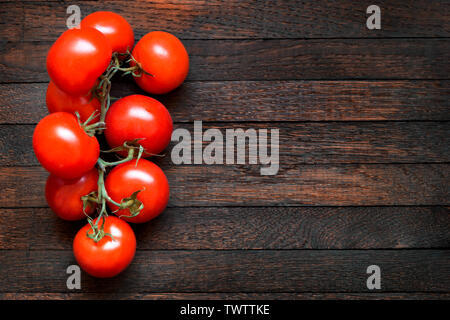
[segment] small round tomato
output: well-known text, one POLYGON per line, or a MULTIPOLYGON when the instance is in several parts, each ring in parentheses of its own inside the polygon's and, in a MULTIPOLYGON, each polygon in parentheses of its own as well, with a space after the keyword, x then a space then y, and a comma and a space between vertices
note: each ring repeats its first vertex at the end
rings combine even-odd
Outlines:
POLYGON ((95 167, 79 178, 71 179, 63 179, 51 174, 49 176, 46 183, 45 194, 47 202, 56 215, 63 219, 72 221, 86 218, 86 214, 90 215, 94 212, 95 206, 91 204, 86 207, 85 212, 83 212, 83 204, 81 197, 89 194, 92 192, 97 191, 98 172, 96 168, 95 167))
POLYGON ((85 95, 93 88, 96 83, 97 79, 106 69, 110 62, 112 54, 111 46, 104 35, 96 29, 87 27, 82 29, 70 29, 64 32, 55 42, 50 49, 47 56, 47 70, 50 77, 56 86, 68 94, 77 95, 85 95))
POLYGON ((129 23, 121 16, 113 12, 103 11, 98 11, 86 16, 80 23, 81 28, 91 27, 96 29, 105 35, 111 45, 113 52, 124 53, 128 50, 132 50, 134 43, 134 33, 129 23))
MULTIPOLYGON (((173 123, 170 114, 163 104, 152 98, 141 95, 131 95, 118 100, 109 109, 105 121, 106 126, 105 135, 108 144, 113 148, 120 146, 126 141, 130 141, 139 138, 138 143, 143 146, 147 154, 143 154, 144 157, 160 153, 166 148, 170 141, 173 128, 173 123)), ((121 156, 127 153, 120 152, 121 156)))
MULTIPOLYGON (((137 84, 144 90, 149 93, 156 94, 164 94, 178 87, 185 79, 188 73, 189 65, 189 58, 186 49, 180 40, 170 33, 159 31, 155 31, 149 33, 139 40, 132 52, 134 58, 146 72, 152 75, 143 74, 139 77, 134 77, 137 84)), ((134 60, 129 63, 135 65, 134 60)))
POLYGON ((101 105, 98 99, 93 97, 91 93, 89 93, 86 95, 77 95, 79 96, 70 95, 63 91, 58 88, 54 83, 50 81, 47 89, 46 96, 46 102, 49 113, 60 112, 68 112, 74 114, 77 112, 79 113, 81 121, 86 121, 96 110, 98 114, 94 119, 98 119, 98 115, 100 114, 101 105))
MULTIPOLYGON (((124 221, 116 217, 110 216, 105 217, 104 232, 111 234, 112 238, 106 234, 100 241, 96 242, 87 236, 88 233, 92 235, 93 232, 89 223, 79 230, 74 239, 73 248, 75 259, 83 270, 92 276, 102 278, 114 277, 124 270, 130 264, 134 257, 136 249, 136 240, 135 235, 131 227, 124 221)), ((101 219, 98 223, 99 227, 102 223, 101 219)))
MULTIPOLYGON (((169 185, 166 177, 162 170, 155 164, 145 159, 140 159, 136 166, 136 160, 132 160, 119 165, 113 168, 106 178, 105 185, 107 193, 115 202, 120 203, 122 199, 129 197, 136 191, 141 190, 137 195, 137 199, 141 201, 144 207, 138 215, 132 218, 122 217, 123 220, 135 223, 141 223, 146 222, 156 217, 164 210, 167 205, 169 197, 169 185)), ((118 216, 130 216, 130 209, 123 209, 114 213, 118 216)), ((109 208, 114 212, 118 207, 108 201, 109 208)))
POLYGON ((37 158, 43 167, 52 174, 65 179, 71 179, 80 177, 94 167, 98 159, 100 150, 97 139, 88 135, 79 124, 77 118, 72 114, 65 112, 57 112, 46 116, 39 122, 34 131, 33 138, 33 148, 37 158))

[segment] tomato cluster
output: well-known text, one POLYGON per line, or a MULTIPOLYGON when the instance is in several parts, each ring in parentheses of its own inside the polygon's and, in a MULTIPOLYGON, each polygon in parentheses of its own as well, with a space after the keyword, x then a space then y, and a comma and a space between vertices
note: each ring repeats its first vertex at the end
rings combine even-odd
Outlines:
POLYGON ((173 127, 171 116, 165 106, 154 98, 142 95, 132 95, 119 99, 111 105, 109 93, 113 76, 118 72, 130 75, 143 90, 152 94, 164 94, 178 87, 186 78, 189 67, 189 59, 186 50, 180 40, 168 32, 156 31, 147 34, 134 45, 134 33, 129 23, 121 16, 112 12, 101 11, 90 14, 82 20, 79 27, 65 31, 51 47, 47 56, 47 70, 50 77, 46 98, 49 114, 38 123, 33 134, 33 146, 37 159, 50 174, 46 182, 45 195, 50 208, 62 219, 74 221, 87 218, 88 222, 76 235, 73 244, 74 255, 79 265, 89 274, 96 277, 112 277, 123 271, 132 261, 136 248, 136 240, 133 230, 128 223, 144 223, 158 216, 166 208, 169 198, 169 184, 163 171, 151 161, 144 159, 161 153, 169 144, 173 127), (100 157, 99 135, 104 135, 110 149, 105 151, 115 153, 117 160, 109 162, 100 157))

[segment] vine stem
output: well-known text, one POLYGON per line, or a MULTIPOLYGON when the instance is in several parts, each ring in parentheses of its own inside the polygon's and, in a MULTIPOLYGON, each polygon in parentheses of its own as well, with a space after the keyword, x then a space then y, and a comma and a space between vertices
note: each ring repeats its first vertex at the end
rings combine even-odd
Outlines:
POLYGON ((96 243, 98 242, 106 235, 110 236, 114 241, 112 235, 104 232, 104 226, 106 218, 108 215, 106 208, 106 201, 109 196, 107 196, 106 190, 104 186, 104 169, 98 168, 99 175, 98 184, 97 198, 95 202, 100 204, 99 214, 95 221, 89 216, 87 216, 88 222, 92 228, 86 232, 87 237, 92 239, 96 243), (100 219, 103 222, 99 228, 99 223, 100 219))
MULTIPOLYGON (((97 195, 96 200, 89 196, 85 196, 86 201, 94 202, 100 205, 98 212, 98 216, 94 224, 92 217, 87 216, 88 221, 92 228, 87 232, 87 236, 97 242, 101 240, 106 235, 113 237, 109 234, 104 232, 103 227, 104 227, 105 219, 108 216, 106 203, 109 202, 120 208, 118 210, 132 207, 137 202, 139 207, 140 202, 135 198, 129 198, 123 199, 122 203, 119 203, 114 200, 108 195, 105 185, 104 177, 107 167, 113 166, 133 160, 136 148, 134 147, 128 147, 128 154, 126 158, 112 162, 107 162, 99 157, 97 161, 99 177, 97 184, 97 195), (103 223, 99 226, 100 219, 103 223)), ((137 162, 139 159, 143 148, 141 146, 138 153, 137 162)), ((138 211, 130 216, 136 216, 143 207, 138 211)), ((126 142, 123 146, 126 147, 126 142)))
MULTIPOLYGON (((134 159, 135 150, 139 149, 136 158, 138 162, 144 150, 140 144, 139 147, 131 145, 126 142, 120 148, 128 151, 127 157, 118 161, 108 162, 99 157, 97 161, 99 176, 97 184, 97 196, 95 197, 90 194, 82 197, 83 205, 83 212, 88 202, 95 203, 98 205, 98 215, 95 221, 85 212, 88 222, 92 228, 87 231, 87 236, 97 242, 107 235, 113 239, 112 235, 104 232, 104 226, 106 218, 108 215, 106 202, 110 202, 119 208, 117 210, 130 208, 131 217, 138 215, 143 208, 143 204, 135 197, 139 191, 137 191, 130 197, 123 199, 121 203, 114 201, 107 193, 104 181, 104 177, 107 167, 114 166, 127 162, 134 159), (100 219, 103 222, 99 225, 100 219)), ((105 128, 105 118, 111 102, 110 92, 111 88, 111 80, 118 71, 124 72, 122 75, 131 74, 136 77, 140 76, 144 73, 149 75, 134 58, 128 50, 125 54, 113 53, 111 61, 105 72, 99 79, 98 85, 92 89, 93 96, 99 99, 101 105, 99 121, 90 125, 91 120, 99 115, 95 112, 91 115, 88 120, 83 123, 79 122, 88 135, 93 136, 97 133, 102 133, 105 128), (124 55, 129 57, 128 62, 133 61, 136 65, 126 68, 122 68, 123 60, 119 59, 119 55, 124 55)), ((79 115, 77 114, 78 119, 80 119, 79 115)))
POLYGON ((99 79, 99 83, 92 90, 93 96, 99 100, 101 105, 99 122, 102 125, 95 125, 97 124, 90 125, 90 129, 95 132, 102 133, 104 129, 104 124, 107 112, 111 103, 111 98, 110 94, 111 88, 111 80, 118 71, 123 72, 122 76, 129 74, 135 77, 141 77, 143 73, 150 76, 154 76, 143 69, 140 63, 134 58, 128 49, 127 52, 123 54, 115 52, 113 54, 110 63, 104 73, 99 79), (130 67, 122 67, 125 59, 120 59, 119 56, 124 56, 128 57, 127 63, 132 61, 134 65, 130 67))
POLYGON ((128 154, 126 158, 116 161, 112 162, 108 162, 104 160, 99 157, 97 161, 98 166, 104 170, 104 169, 109 166, 115 166, 129 161, 135 158, 134 157, 135 149, 131 147, 128 150, 128 154))

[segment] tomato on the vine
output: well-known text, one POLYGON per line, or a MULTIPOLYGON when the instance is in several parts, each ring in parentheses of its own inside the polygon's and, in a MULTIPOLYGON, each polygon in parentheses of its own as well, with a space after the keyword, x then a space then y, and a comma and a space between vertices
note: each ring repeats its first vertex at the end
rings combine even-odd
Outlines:
POLYGON ((97 111, 97 116, 92 120, 98 119, 98 115, 100 114, 100 110, 101 106, 100 102, 97 98, 93 97, 91 92, 85 95, 71 95, 59 89, 54 83, 50 81, 47 89, 46 96, 46 102, 49 113, 60 112, 68 112, 74 114, 78 112, 80 116, 80 120, 84 122, 95 112, 97 111))
POLYGON ((75 95, 85 95, 93 88, 96 83, 97 79, 108 68, 112 54, 111 46, 105 36, 100 32, 93 28, 86 27, 81 29, 76 28, 65 31, 55 42, 50 49, 47 56, 47 70, 50 77, 56 86, 65 92, 75 95))
MULTIPOLYGON (((164 150, 170 142, 173 127, 173 123, 170 114, 163 104, 152 98, 141 95, 131 95, 120 99, 110 106, 105 121, 106 126, 105 135, 108 144, 113 148, 120 146, 126 141, 130 141, 136 139, 142 139, 137 142, 145 148, 144 157, 151 155, 157 154, 164 150)), ((125 155, 122 151, 120 154, 125 155)))
POLYGON ((91 27, 96 29, 105 35, 111 45, 113 52, 124 53, 132 50, 134 43, 134 33, 129 23, 120 15, 113 12, 105 11, 99 11, 88 15, 80 23, 81 28, 91 27))
MULTIPOLYGON (((139 40, 132 52, 132 55, 139 64, 141 68, 151 75, 144 73, 139 77, 134 77, 137 84, 145 91, 154 94, 164 94, 178 87, 185 79, 188 73, 189 65, 189 58, 186 49, 180 40, 172 34, 161 31, 155 31, 147 34, 139 40)), ((131 60, 130 65, 134 66, 137 63, 131 60)))
POLYGON ((89 136, 84 130, 74 115, 66 112, 57 112, 48 115, 39 122, 34 131, 33 138, 33 148, 37 158, 41 164, 46 170, 55 175, 62 178, 69 179, 80 177, 94 167, 98 159, 100 150, 98 140, 93 136, 89 136))
POLYGON ((93 168, 81 177, 73 179, 63 179, 51 174, 49 176, 46 183, 45 194, 47 202, 54 213, 62 219, 72 221, 86 218, 86 214, 89 215, 93 213, 95 208, 95 204, 90 202, 83 213, 83 204, 81 197, 98 190, 97 182, 99 177, 97 169, 93 168))
MULTIPOLYGON (((136 249, 136 239, 132 228, 124 221, 116 217, 110 216, 106 216, 104 223, 104 231, 106 234, 97 243, 86 235, 94 233, 93 232, 89 223, 78 231, 73 242, 73 248, 75 259, 83 270, 92 276, 102 278, 114 277, 127 268, 133 259, 136 249)), ((102 218, 99 219, 98 225, 102 225, 102 218)), ((97 222, 94 219, 93 223, 97 222)))
MULTIPOLYGON (((130 214, 129 209, 123 209, 115 212, 116 215, 127 221, 135 223, 141 223, 149 221, 159 215, 166 208, 169 198, 169 185, 166 177, 162 170, 155 164, 145 159, 140 159, 136 165, 136 160, 128 161, 113 168, 106 178, 105 185, 107 193, 115 202, 120 203, 122 199, 129 197, 136 191, 140 191, 137 195, 137 199, 142 202, 144 207, 137 216, 131 218, 127 218, 130 214)), ((107 203, 112 211, 117 210, 117 206, 111 203, 107 203)))

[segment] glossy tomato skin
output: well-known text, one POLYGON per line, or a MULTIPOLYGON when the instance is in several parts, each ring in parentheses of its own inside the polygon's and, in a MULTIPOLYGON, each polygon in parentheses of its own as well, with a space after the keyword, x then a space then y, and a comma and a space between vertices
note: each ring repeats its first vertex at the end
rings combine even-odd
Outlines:
MULTIPOLYGON (((51 174, 49 176, 46 183, 45 194, 47 202, 54 213, 62 219, 72 221, 83 219, 87 217, 83 211, 83 204, 81 197, 89 194, 92 192, 97 191, 98 172, 96 168, 93 168, 81 177, 73 179, 63 179, 51 174)), ((96 205, 90 205, 86 207, 86 214, 91 215, 94 211, 96 205)))
MULTIPOLYGON (((105 136, 107 141, 111 148, 123 145, 124 141, 130 141, 140 138, 139 142, 149 154, 143 153, 144 157, 157 154, 164 150, 170 142, 173 128, 173 123, 170 114, 163 104, 152 98, 141 95, 131 95, 118 100, 109 108, 105 121, 106 125, 105 136)), ((122 151, 120 154, 125 155, 122 151)))
POLYGON ((86 95, 94 86, 98 78, 106 69, 110 62, 112 54, 111 46, 104 35, 94 28, 84 28, 80 29, 74 28, 66 31, 57 39, 50 49, 47 56, 47 70, 51 79, 58 88, 67 93, 73 95, 86 95))
MULTIPOLYGON (((144 207, 140 213, 136 217, 130 218, 123 217, 120 219, 135 223, 144 223, 156 217, 163 212, 167 205, 169 198, 169 185, 166 177, 162 170, 155 164, 145 159, 140 159, 136 167, 136 160, 132 160, 114 167, 107 177, 105 182, 105 186, 108 194, 114 201, 120 203, 122 199, 131 196, 133 192, 140 190, 136 198, 143 203, 144 207)), ((124 215, 127 216, 131 214, 127 208, 114 213, 118 216, 124 215)), ((109 207, 113 211, 117 209, 115 205, 108 203, 109 207)))
MULTIPOLYGON (((155 31, 149 33, 139 40, 132 52, 133 57, 139 62, 142 68, 153 76, 144 74, 140 77, 134 77, 137 84, 144 90, 149 93, 156 94, 164 94, 178 87, 185 79, 188 73, 189 67, 189 58, 186 49, 180 40, 170 33, 159 31, 155 31)), ((134 65, 133 61, 129 64, 134 65)))
POLYGON ((81 28, 91 27, 96 29, 105 35, 111 45, 113 52, 124 53, 128 50, 132 50, 134 43, 134 35, 131 25, 121 16, 113 12, 105 11, 97 11, 85 17, 80 24, 81 28))
MULTIPOLYGON (((83 270, 92 276, 102 278, 108 278, 116 276, 129 266, 134 257, 136 249, 136 240, 135 235, 132 229, 125 221, 113 216, 109 216, 105 218, 104 229, 105 233, 110 233, 113 237, 106 235, 97 243, 93 240, 87 237, 87 232, 92 233, 91 226, 88 224, 79 230, 74 239, 73 248, 75 259, 83 270)), ((103 222, 100 220, 99 225, 103 222)))
MULTIPOLYGON (((46 102, 49 113, 60 112, 68 112, 74 114, 78 112, 80 116, 82 122, 86 121, 96 110, 99 115, 100 113, 101 105, 99 99, 92 97, 91 93, 84 95, 70 95, 63 91, 58 88, 54 83, 50 81, 47 89, 46 96, 46 102)), ((94 122, 99 117, 98 115, 90 122, 94 122)))
POLYGON ((74 115, 66 112, 57 112, 46 116, 39 122, 34 131, 33 138, 33 148, 37 158, 43 167, 52 174, 65 179, 72 179, 80 177, 93 168, 98 160, 100 150, 97 138, 88 136, 79 124, 78 121, 74 115))

